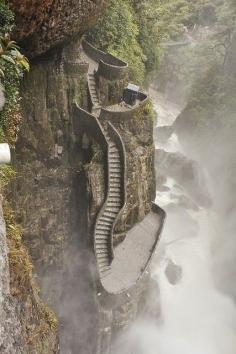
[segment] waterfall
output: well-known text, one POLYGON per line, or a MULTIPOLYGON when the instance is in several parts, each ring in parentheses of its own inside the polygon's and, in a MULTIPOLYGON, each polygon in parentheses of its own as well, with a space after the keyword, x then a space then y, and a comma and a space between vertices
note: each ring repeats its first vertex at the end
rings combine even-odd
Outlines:
POLYGON ((211 179, 199 161, 194 161, 182 147, 175 132, 172 128, 174 122, 181 109, 167 100, 158 93, 151 90, 158 117, 155 137, 156 149, 157 187, 156 202, 167 211, 167 220, 152 268, 152 277, 156 282, 158 290, 155 295, 159 302, 160 312, 144 318, 140 318, 128 332, 121 337, 116 345, 118 354, 234 354, 236 346, 236 307, 231 297, 219 290, 216 284, 217 276, 214 267, 217 259, 216 252, 222 228, 221 219, 215 206, 215 193, 211 179))

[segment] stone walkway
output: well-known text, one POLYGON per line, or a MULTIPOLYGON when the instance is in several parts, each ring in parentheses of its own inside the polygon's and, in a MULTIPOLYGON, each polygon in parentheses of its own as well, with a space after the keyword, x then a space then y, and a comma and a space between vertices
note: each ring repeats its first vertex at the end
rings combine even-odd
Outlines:
POLYGON ((138 223, 128 232, 124 241, 114 249, 114 259, 111 265, 111 272, 107 277, 103 279, 103 285, 107 292, 115 294, 125 291, 134 285, 135 285, 141 275, 145 270, 149 262, 158 239, 162 221, 160 215, 152 211, 144 218, 144 220, 138 223))

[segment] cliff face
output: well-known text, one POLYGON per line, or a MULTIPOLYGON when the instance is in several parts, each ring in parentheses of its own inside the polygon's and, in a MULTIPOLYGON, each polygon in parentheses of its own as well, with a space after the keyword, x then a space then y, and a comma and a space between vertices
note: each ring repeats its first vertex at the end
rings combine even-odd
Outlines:
POLYGON ((82 33, 92 25, 93 25, 101 14, 108 0, 85 0, 74 0, 69 2, 66 0, 46 0, 42 1, 36 0, 24 0, 20 2, 17 0, 10 0, 9 5, 16 15, 16 26, 15 37, 21 44, 30 57, 40 54, 65 41, 67 41, 72 37, 82 33))
POLYGON ((4 202, 4 216, 2 212, 2 199, 0 205, 0 252, 1 256, 0 279, 0 331, 1 335, 0 342, 0 352, 4 354, 31 353, 55 353, 58 351, 57 328, 57 322, 53 313, 45 305, 40 298, 38 289, 32 275, 32 266, 27 251, 21 241, 21 228, 15 222, 14 214, 8 204, 4 202), (5 225, 4 218, 7 222, 7 229, 5 225))
MULTIPOLYGON (((104 354, 111 338, 115 338, 117 332, 130 324, 145 305, 143 299, 149 285, 149 277, 145 276, 133 297, 128 297, 125 303, 109 311, 104 310, 99 301, 94 276, 95 259, 92 249, 93 226, 99 209, 103 203, 105 194, 104 155, 92 137, 91 132, 87 131, 85 137, 81 130, 75 133, 73 115, 73 105, 75 101, 83 108, 88 109, 90 104, 87 88, 87 69, 80 52, 80 38, 83 31, 95 21, 105 5, 106 1, 75 1, 69 5, 67 1, 21 2, 10 0, 11 5, 16 13, 17 26, 16 35, 31 57, 42 55, 31 64, 31 70, 24 78, 21 90, 22 98, 23 121, 16 148, 14 161, 18 176, 12 187, 12 199, 17 221, 24 228, 23 240, 32 258, 44 298, 54 309, 59 318, 60 338, 60 348, 62 353, 70 352, 92 354, 97 353, 104 354), (78 39, 67 40, 76 35, 78 39)), ((147 214, 155 195, 154 152, 152 136, 153 126, 150 109, 146 106, 125 122, 117 123, 117 127, 124 141, 127 152, 127 183, 128 195, 126 211, 118 224, 115 237, 118 243, 122 239, 126 231, 147 214)), ((41 340, 42 346, 31 347, 26 341, 26 347, 22 346, 22 352, 30 352, 50 354, 57 350, 55 330, 49 328, 47 340, 41 340)), ((123 90, 112 82, 103 91, 103 102, 112 102, 119 91, 119 98, 123 90)), ((34 293, 21 302, 27 309, 34 308, 35 303, 30 300, 38 295, 34 293)), ((37 316, 37 312, 29 316, 29 325, 37 316)), ((26 312, 21 312, 18 318, 23 318, 26 312)))
MULTIPOLYGON (((87 89, 87 76, 84 62, 80 61, 79 42, 56 51, 44 61, 32 65, 30 73, 26 76, 22 88, 23 98, 22 102, 24 119, 16 149, 16 167, 19 175, 14 186, 14 198, 18 221, 22 224, 24 231, 24 239, 31 254, 44 296, 56 311, 63 326, 61 333, 61 348, 65 351, 72 348, 80 348, 81 353, 95 353, 99 342, 104 344, 103 329, 109 327, 113 337, 116 331, 128 325, 136 316, 140 309, 138 305, 148 283, 148 278, 144 279, 134 298, 127 298, 127 302, 106 317, 96 299, 96 290, 93 286, 93 274, 94 256, 92 252, 92 244, 93 228, 96 216, 104 200, 105 183, 104 174, 104 157, 99 147, 91 137, 91 132, 86 132, 90 148, 86 150, 82 131, 75 134, 73 124, 73 102, 77 101, 80 106, 87 108, 89 104, 87 89), (80 326, 81 321, 85 323, 84 328, 80 326), (72 337, 68 340, 68 332, 72 337)), ((128 200, 127 207, 117 229, 116 241, 120 241, 127 230, 144 217, 150 209, 151 202, 155 195, 155 182, 153 158, 154 154, 152 137, 153 123, 148 109, 144 108, 128 121, 117 126, 127 146, 128 164, 128 200)))

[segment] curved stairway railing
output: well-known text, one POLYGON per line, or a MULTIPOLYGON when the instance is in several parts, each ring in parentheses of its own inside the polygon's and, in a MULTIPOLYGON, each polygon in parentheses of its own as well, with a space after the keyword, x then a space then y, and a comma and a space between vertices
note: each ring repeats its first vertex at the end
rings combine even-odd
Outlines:
POLYGON ((99 270, 100 277, 101 281, 105 277, 110 273, 110 266, 114 257, 113 244, 113 234, 115 226, 125 206, 126 201, 125 178, 126 174, 125 151, 124 145, 119 134, 112 124, 108 123, 107 127, 103 126, 105 135, 108 142, 108 159, 107 163, 108 171, 107 173, 108 177, 108 182, 107 195, 104 204, 97 217, 94 235, 94 248, 99 270))
MULTIPOLYGON (((97 217, 94 232, 94 249, 99 271, 100 279, 104 278, 110 270, 110 265, 114 257, 113 244, 113 234, 115 226, 126 204, 126 163, 125 148, 121 136, 112 124, 108 122, 102 125, 96 117, 75 104, 75 113, 80 119, 80 128, 90 131, 94 139, 100 143, 107 157, 106 160, 106 196, 105 201, 97 217)), ((80 130, 76 126, 76 121, 74 121, 75 130, 80 130)))
POLYGON ((127 64, 110 55, 98 50, 85 41, 83 41, 83 48, 89 62, 88 79, 88 89, 90 101, 89 107, 90 113, 75 104, 75 116, 81 118, 75 122, 74 127, 80 135, 84 128, 95 140, 99 142, 105 154, 105 200, 96 218, 94 229, 94 234, 93 243, 99 277, 100 286, 105 290, 106 294, 105 300, 107 306, 110 300, 113 304, 114 296, 121 302, 126 291, 135 292, 135 286, 144 276, 154 254, 163 226, 165 218, 165 212, 160 208, 154 204, 149 212, 142 221, 133 226, 127 233, 127 236, 122 243, 113 249, 113 237, 115 228, 126 205, 127 195, 126 189, 127 181, 126 150, 121 136, 112 123, 114 121, 118 123, 133 117, 138 111, 148 100, 148 96, 140 91, 138 95, 138 101, 136 105, 132 107, 123 103, 104 108, 100 105, 95 74, 108 75, 107 78, 121 78, 122 71, 127 69, 127 64), (100 72, 102 70, 105 72, 111 70, 108 74, 100 72), (130 258, 132 266, 130 272, 130 258))
POLYGON ((98 63, 98 75, 102 76, 108 80, 118 80, 122 79, 126 76, 128 68, 128 63, 108 53, 106 53, 96 48, 85 40, 83 40, 82 45, 83 49, 87 56, 98 63))

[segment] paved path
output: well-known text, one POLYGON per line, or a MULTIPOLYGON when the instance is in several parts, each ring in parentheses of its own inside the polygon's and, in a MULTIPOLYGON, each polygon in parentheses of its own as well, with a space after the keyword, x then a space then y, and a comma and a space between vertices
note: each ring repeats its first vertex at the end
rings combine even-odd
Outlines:
POLYGON ((151 211, 143 220, 137 224, 128 232, 124 241, 114 249, 114 259, 111 265, 111 272, 107 277, 103 279, 103 285, 109 293, 119 293, 128 289, 135 284, 145 269, 149 261, 156 243, 161 224, 161 216, 151 211))

